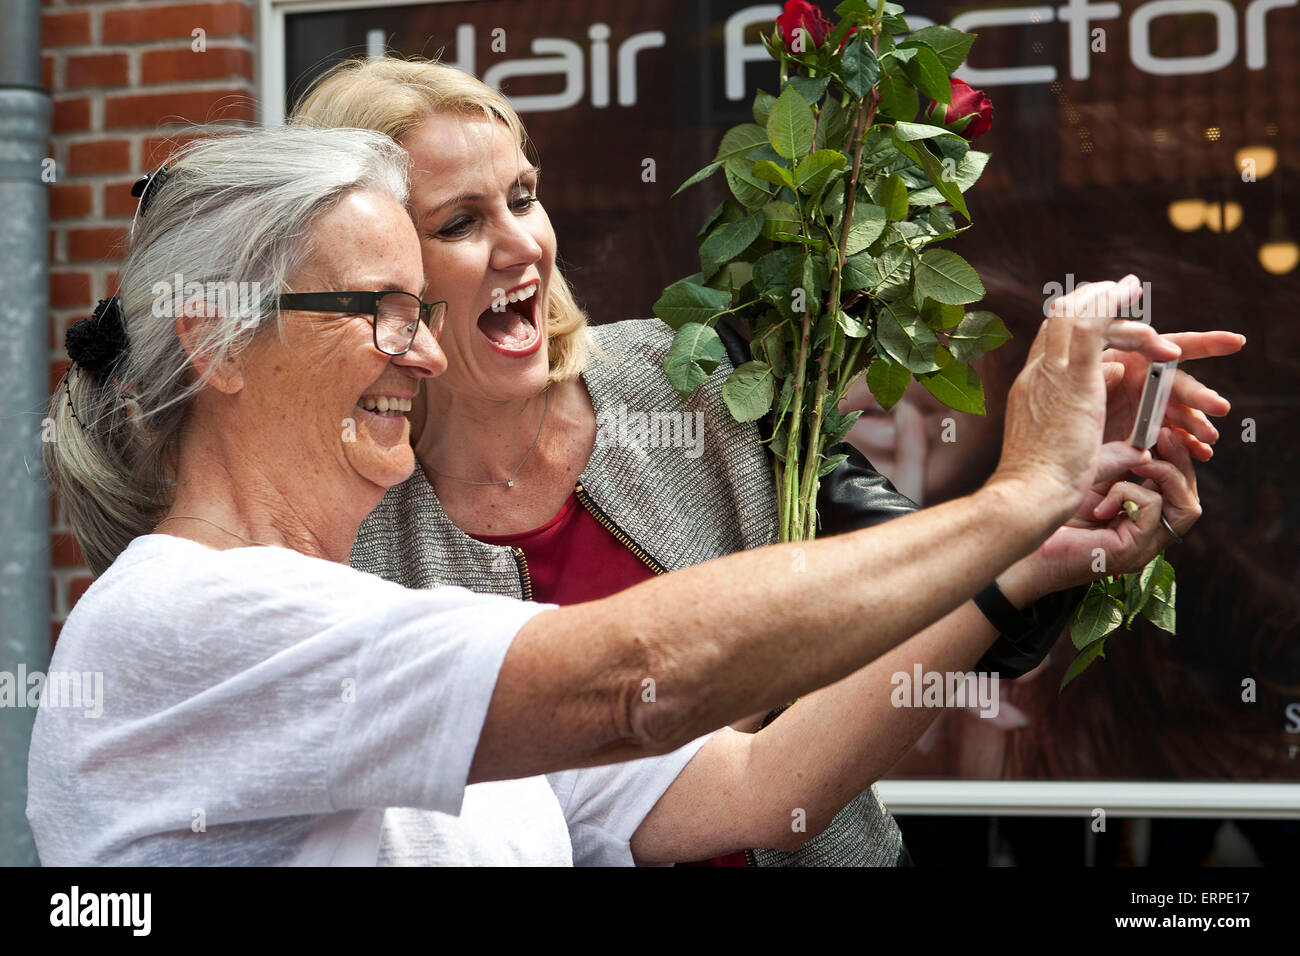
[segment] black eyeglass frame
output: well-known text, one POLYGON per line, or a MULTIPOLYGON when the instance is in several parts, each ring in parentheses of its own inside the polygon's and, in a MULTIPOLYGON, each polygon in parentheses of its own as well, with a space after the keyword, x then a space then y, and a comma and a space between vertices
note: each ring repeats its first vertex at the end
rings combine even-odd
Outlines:
POLYGON ((440 335, 446 318, 447 302, 442 300, 425 303, 412 293, 396 290, 286 293, 274 297, 273 304, 277 309, 370 316, 372 326, 372 336, 376 349, 386 355, 399 356, 409 351, 418 333, 418 322, 414 324, 406 347, 398 352, 383 349, 378 340, 378 314, 380 302, 384 297, 395 295, 415 300, 419 305, 419 320, 424 321, 436 341, 440 335))

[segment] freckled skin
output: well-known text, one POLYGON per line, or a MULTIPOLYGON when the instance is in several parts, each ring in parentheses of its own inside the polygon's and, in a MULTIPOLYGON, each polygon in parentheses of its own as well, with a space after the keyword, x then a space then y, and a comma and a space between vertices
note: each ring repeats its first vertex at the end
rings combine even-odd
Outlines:
MULTIPOLYGON (((365 394, 415 395, 419 381, 444 369, 445 361, 425 328, 420 335, 428 343, 400 358, 376 350, 369 317, 285 311, 286 342, 271 334, 257 341, 267 360, 246 363, 245 399, 259 409, 260 430, 248 436, 251 442, 298 446, 292 460, 330 464, 341 482, 386 488, 408 478, 415 465, 405 420, 387 426, 360 412, 355 403, 365 394), (355 441, 344 440, 346 419, 355 419, 355 441), (268 407, 280 409, 282 414, 268 417, 260 412, 268 407)), ((424 284, 418 241, 409 215, 389 197, 371 192, 354 192, 319 220, 314 232, 315 248, 323 250, 289 279, 289 288, 298 291, 365 291, 396 289, 419 294, 424 284)))

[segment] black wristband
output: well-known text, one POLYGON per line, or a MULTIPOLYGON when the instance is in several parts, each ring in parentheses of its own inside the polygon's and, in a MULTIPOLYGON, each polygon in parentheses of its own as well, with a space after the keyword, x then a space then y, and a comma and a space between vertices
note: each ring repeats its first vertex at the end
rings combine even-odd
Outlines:
POLYGON ((974 596, 975 604, 1000 634, 1014 641, 1025 636, 1036 626, 1035 620, 1019 611, 1006 597, 995 581, 974 596))

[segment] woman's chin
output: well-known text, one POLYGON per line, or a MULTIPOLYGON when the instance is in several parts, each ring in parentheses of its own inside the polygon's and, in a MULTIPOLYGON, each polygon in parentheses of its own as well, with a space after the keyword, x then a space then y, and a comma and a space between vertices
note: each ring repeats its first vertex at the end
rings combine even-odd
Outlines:
POLYGON ((410 477, 416 467, 415 456, 408 440, 399 445, 391 447, 376 447, 355 456, 352 463, 356 472, 368 482, 382 489, 387 489, 402 483, 410 477))

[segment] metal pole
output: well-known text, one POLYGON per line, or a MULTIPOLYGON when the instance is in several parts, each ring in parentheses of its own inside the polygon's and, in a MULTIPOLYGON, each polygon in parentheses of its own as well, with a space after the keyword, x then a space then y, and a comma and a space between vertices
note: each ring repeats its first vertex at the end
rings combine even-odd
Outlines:
POLYGON ((0 865, 34 865, 39 861, 25 815, 28 747, 36 711, 28 706, 26 682, 17 687, 18 676, 47 667, 50 641, 49 500, 41 466, 42 421, 49 392, 49 222, 48 185, 54 172, 48 159, 51 112, 50 94, 42 88, 40 0, 0 0, 0 210, 5 222, 0 230, 0 683, 7 680, 12 690, 0 708, 0 865))

